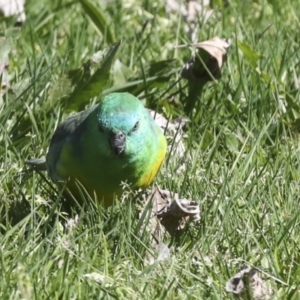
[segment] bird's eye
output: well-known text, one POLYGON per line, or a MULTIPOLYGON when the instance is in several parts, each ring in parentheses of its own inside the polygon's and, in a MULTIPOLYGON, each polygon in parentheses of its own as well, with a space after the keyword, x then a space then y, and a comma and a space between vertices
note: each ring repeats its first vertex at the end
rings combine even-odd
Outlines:
POLYGON ((138 129, 139 125, 139 121, 137 121, 132 130, 132 131, 136 131, 138 129))

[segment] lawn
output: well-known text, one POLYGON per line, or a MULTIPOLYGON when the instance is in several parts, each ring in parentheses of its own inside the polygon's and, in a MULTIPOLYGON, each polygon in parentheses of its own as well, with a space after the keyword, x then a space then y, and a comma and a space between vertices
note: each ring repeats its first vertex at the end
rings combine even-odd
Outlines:
POLYGON ((25 7, 27 20, 19 27, 14 27, 15 19, 1 17, 0 63, 9 62, 9 68, 2 73, 0 108, 0 235, 0 299, 235 299, 225 288, 226 282, 245 265, 257 268, 264 283, 273 289, 272 299, 300 299, 300 185, 299 133, 300 129, 300 49, 299 20, 300 2, 296 0, 211 1, 209 9, 214 9, 209 18, 198 15, 192 22, 178 10, 166 9, 166 1, 131 0, 127 1, 59 0, 28 0, 25 7), (200 202, 201 220, 185 227, 180 237, 175 239, 165 233, 164 240, 171 253, 167 260, 150 263, 149 256, 157 257, 150 238, 149 218, 137 219, 140 206, 128 192, 110 208, 105 209, 96 203, 88 203, 80 214, 75 211, 68 215, 60 208, 64 198, 45 173, 32 172, 25 164, 26 159, 45 156, 54 130, 68 115, 97 103, 101 96, 114 91, 127 91, 138 97, 146 106, 158 112, 171 121, 181 116, 189 118, 182 139, 185 151, 176 151, 177 144, 169 137, 169 151, 155 182, 161 188, 177 193, 182 197, 200 202), (178 48, 174 47, 208 40, 216 36, 231 39, 231 45, 227 50, 227 60, 222 67, 222 76, 207 83, 191 96, 191 89, 196 86, 181 77, 181 69, 192 58, 194 47, 178 48), (195 102, 191 110, 186 110, 186 104, 193 95, 195 102))

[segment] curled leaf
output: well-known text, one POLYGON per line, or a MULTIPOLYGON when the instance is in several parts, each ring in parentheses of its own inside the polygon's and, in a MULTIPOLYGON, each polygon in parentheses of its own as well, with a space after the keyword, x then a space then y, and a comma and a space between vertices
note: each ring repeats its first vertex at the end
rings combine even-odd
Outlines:
MULTIPOLYGON (((186 224, 189 220, 194 222, 200 220, 200 212, 199 203, 196 201, 190 200, 183 198, 179 198, 179 194, 171 192, 167 190, 161 190, 156 187, 154 187, 151 192, 148 196, 147 200, 152 201, 153 207, 152 211, 169 234, 173 235, 179 232, 184 229, 186 224)), ((159 230, 159 225, 156 220, 152 225, 153 226, 152 231, 155 235, 159 230)))
MULTIPOLYGON (((190 81, 198 81, 202 83, 205 82, 221 78, 221 69, 223 65, 227 58, 227 50, 231 44, 230 40, 226 39, 221 39, 218 37, 202 42, 193 44, 191 46, 197 49, 196 53, 191 60, 186 63, 182 70, 181 75, 184 78, 190 81)), ((180 45, 175 48, 183 48, 189 45, 180 45)))
POLYGON ((270 299, 273 292, 272 288, 266 285, 259 276, 258 272, 255 268, 251 268, 247 266, 243 266, 241 270, 231 278, 226 284, 225 288, 227 292, 230 292, 237 296, 241 297, 241 299, 252 299, 256 300, 261 299, 267 300, 270 299))

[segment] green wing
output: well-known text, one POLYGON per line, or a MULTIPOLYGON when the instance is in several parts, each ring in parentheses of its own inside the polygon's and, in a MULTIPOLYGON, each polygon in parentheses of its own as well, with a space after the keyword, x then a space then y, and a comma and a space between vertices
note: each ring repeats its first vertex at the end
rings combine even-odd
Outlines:
POLYGON ((75 114, 69 117, 58 126, 51 140, 48 152, 46 158, 46 164, 48 172, 50 177, 55 181, 59 180, 60 178, 59 174, 57 174, 56 169, 56 165, 59 161, 61 152, 65 144, 70 136, 76 131, 80 134, 80 128, 84 129, 83 123, 90 114, 97 106, 94 106, 89 109, 75 114))

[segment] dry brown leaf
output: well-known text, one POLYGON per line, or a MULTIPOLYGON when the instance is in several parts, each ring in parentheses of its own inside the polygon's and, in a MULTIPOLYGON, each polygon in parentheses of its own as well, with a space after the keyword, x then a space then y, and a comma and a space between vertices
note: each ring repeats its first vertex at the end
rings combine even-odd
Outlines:
POLYGON ((254 268, 252 268, 245 266, 227 282, 225 288, 227 292, 230 292, 242 299, 266 300, 270 299, 273 292, 272 288, 266 285, 259 276, 258 271, 254 268))
POLYGON ((228 39, 220 39, 219 37, 215 37, 211 39, 203 42, 187 45, 179 45, 174 48, 185 48, 191 46, 197 49, 196 53, 188 63, 183 67, 181 75, 184 78, 191 81, 196 81, 205 82, 220 78, 221 76, 221 69, 223 65, 227 58, 227 49, 231 46, 231 41, 228 39))
POLYGON ((220 39, 219 37, 215 37, 211 39, 203 42, 192 44, 193 47, 199 48, 204 50, 217 60, 218 64, 218 67, 221 68, 223 64, 223 63, 226 59, 226 56, 227 50, 230 46, 232 42, 228 39, 220 39))
MULTIPOLYGON (((160 190, 155 186, 152 190, 147 197, 147 202, 152 201, 152 212, 153 216, 151 226, 151 231, 156 240, 161 240, 162 236, 162 231, 161 224, 170 235, 174 235, 184 229, 187 222, 191 221, 195 222, 200 220, 200 212, 199 203, 195 201, 182 198, 180 199, 178 194, 165 190, 160 190)), ((147 208, 147 204, 145 205, 147 208)))

